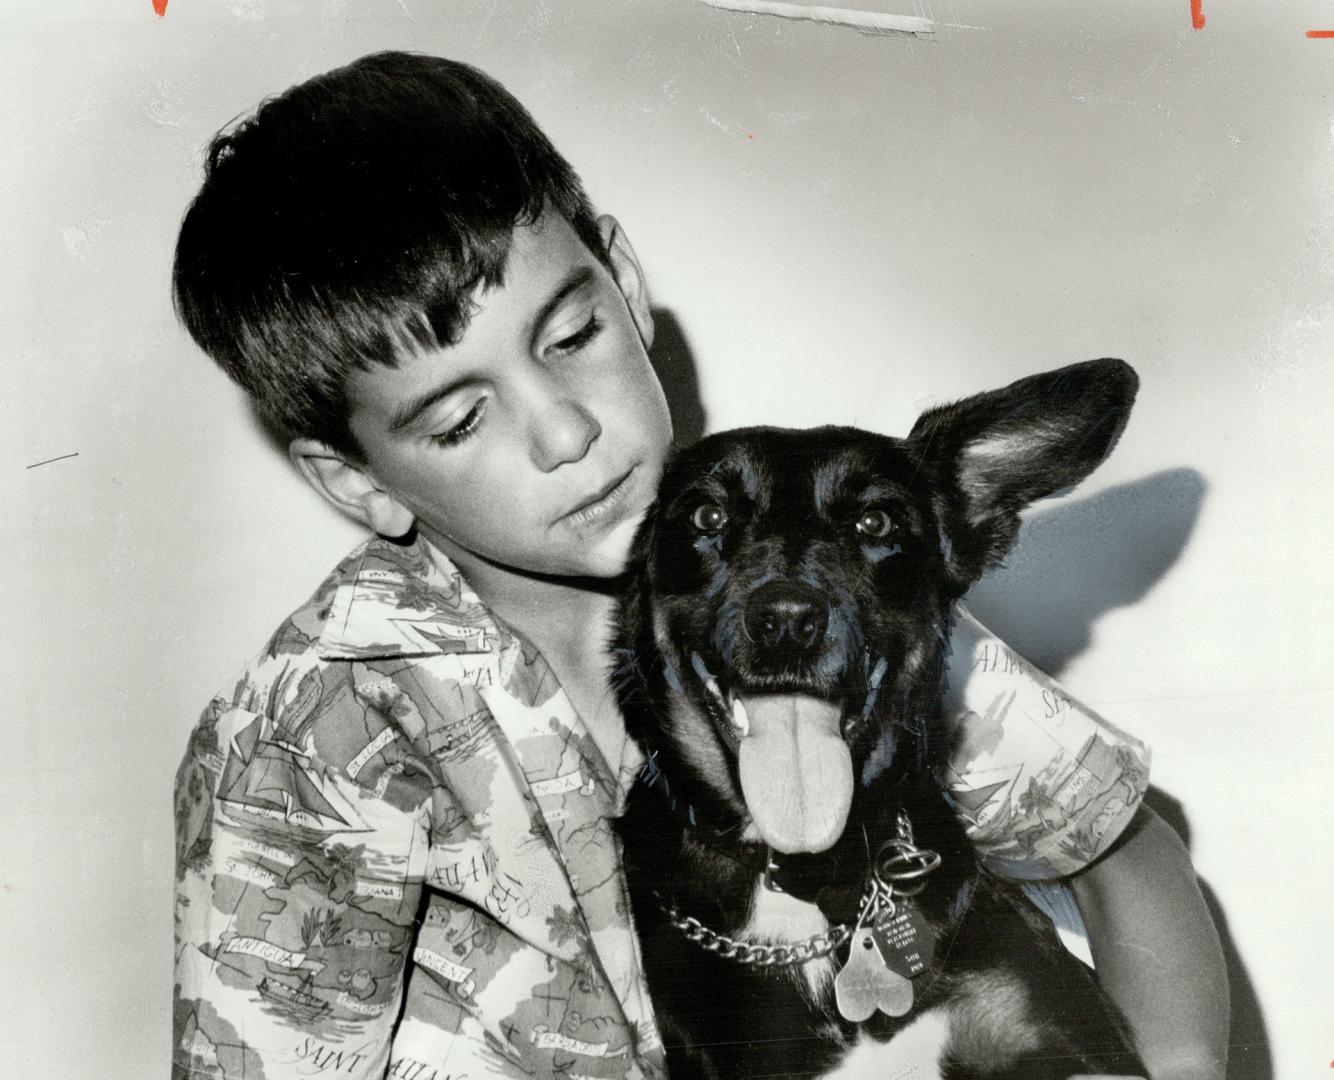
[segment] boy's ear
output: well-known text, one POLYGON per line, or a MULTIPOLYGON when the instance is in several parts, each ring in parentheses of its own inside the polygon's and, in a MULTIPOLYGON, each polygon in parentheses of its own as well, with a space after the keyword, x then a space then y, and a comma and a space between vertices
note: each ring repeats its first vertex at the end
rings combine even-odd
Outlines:
POLYGON ((413 528, 415 515, 394 497, 382 489, 364 466, 351 461, 323 442, 310 438, 296 438, 289 443, 289 457, 303 477, 324 499, 341 512, 360 522, 382 536, 395 539, 405 535, 413 528))
POLYGON ((1073 365, 1020 380, 1004 388, 927 411, 916 422, 906 442, 936 479, 938 490, 944 493, 942 511, 960 584, 969 584, 1002 558, 1017 536, 1020 511, 1031 503, 1077 484, 1093 471, 1110 452, 1129 417, 1138 386, 1135 370, 1121 360, 1103 359, 1073 365))
POLYGON ((652 346, 654 328, 644 275, 636 254, 619 222, 611 215, 600 215, 597 223, 612 275, 626 302, 646 350, 652 346))

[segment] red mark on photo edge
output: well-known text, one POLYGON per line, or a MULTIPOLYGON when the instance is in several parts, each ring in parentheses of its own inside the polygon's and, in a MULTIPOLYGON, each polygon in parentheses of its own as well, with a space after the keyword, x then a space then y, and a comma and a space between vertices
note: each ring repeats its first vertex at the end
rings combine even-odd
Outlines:
POLYGON ((165 16, 168 3, 168 0, 152 0, 152 5, 154 10, 158 17, 163 17, 165 16))
MULTIPOLYGON (((1334 38, 1334 30, 1308 30, 1305 35, 1307 38, 1316 39, 1323 39, 1334 38)), ((1334 1068, 1334 1063, 1331 1063, 1331 1067, 1334 1068)))
POLYGON ((1203 0, 1191 0, 1191 24, 1193 29, 1198 30, 1203 29, 1206 23, 1206 20, 1202 10, 1202 6, 1203 0))

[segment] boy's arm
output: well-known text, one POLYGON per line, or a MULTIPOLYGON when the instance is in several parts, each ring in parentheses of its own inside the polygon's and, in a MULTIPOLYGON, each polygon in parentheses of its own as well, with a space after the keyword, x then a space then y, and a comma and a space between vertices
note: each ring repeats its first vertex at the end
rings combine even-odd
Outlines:
POLYGON ((1148 781, 1148 749, 1083 706, 960 609, 953 639, 946 706, 959 728, 958 748, 944 779, 971 838, 991 870, 1014 879, 1067 879, 1088 929, 1100 979, 1129 1018, 1155 1080, 1221 1077, 1226 1054, 1228 989, 1218 936, 1202 899, 1184 846, 1170 827, 1140 803, 1148 781))
MULTIPOLYGON (((294 1078, 337 1066, 340 1077, 382 1077, 387 1067, 421 882, 403 878, 371 888, 369 845, 356 846, 319 843, 316 820, 347 811, 330 784, 306 769, 308 761, 275 736, 268 718, 218 699, 205 711, 177 777, 176 806, 177 844, 173 1077, 220 1080, 243 1077, 294 1078)), ((380 828, 373 834, 375 855, 401 867, 420 827, 405 814, 400 827, 380 828)))
POLYGON ((1220 939, 1196 881, 1187 850, 1174 830, 1148 807, 1142 807, 1114 848, 1090 867, 1068 879, 1087 929, 1100 983, 1127 1015, 1153 1080, 1221 1080, 1226 1070, 1230 994, 1220 939))
POLYGON ((525 1077, 526 1071, 488 1040, 483 1023, 443 992, 435 1024, 400 1015, 409 963, 418 942, 423 853, 428 846, 425 808, 437 793, 425 771, 400 756, 405 739, 389 742, 357 774, 365 784, 355 789, 342 771, 291 750, 261 715, 219 700, 206 710, 177 777, 176 934, 172 1076, 178 1080, 237 1080, 244 1077, 291 1080, 322 1074, 364 1080, 390 1075, 427 1076, 445 1061, 453 1075, 525 1077), (349 835, 349 843, 322 841, 316 833, 318 817, 348 813, 350 807, 372 828, 349 835), (369 800, 378 771, 389 797, 369 800))
POLYGON ((1080 872, 1108 850, 1132 821, 1148 785, 1150 751, 1141 741, 1107 723, 995 636, 960 605, 952 634, 944 709, 956 735, 942 780, 976 849, 989 870, 1013 880, 1052 880, 1080 872))
MULTIPOLYGON (((451 912, 470 920, 477 906, 442 887, 429 889, 431 834, 441 821, 460 821, 458 804, 439 773, 386 718, 376 719, 326 671, 323 683, 323 698, 297 691, 291 706, 314 718, 300 747, 285 721, 225 700, 214 700, 196 729, 176 781, 177 860, 173 1080, 299 1080, 326 1075, 361 1080, 399 1077, 529 1077, 535 1073, 520 1057, 539 1029, 522 1027, 507 1041, 507 1016, 524 1006, 539 972, 552 973, 537 950, 520 950, 511 972, 501 970, 516 950, 485 941, 496 926, 478 912, 478 946, 463 965, 454 946, 451 912), (471 986, 491 981, 484 995, 471 986)), ((639 1062, 626 1056, 615 1075, 640 1076, 639 1062)), ((562 1047, 544 1047, 555 1058, 562 1047)))

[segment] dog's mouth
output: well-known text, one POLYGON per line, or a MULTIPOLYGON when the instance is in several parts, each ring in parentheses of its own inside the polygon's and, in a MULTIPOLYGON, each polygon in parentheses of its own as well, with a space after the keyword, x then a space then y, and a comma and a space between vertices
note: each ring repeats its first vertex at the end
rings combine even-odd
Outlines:
MULTIPOLYGON (((850 727, 846 696, 830 696, 804 688, 750 690, 733 687, 710 671, 699 653, 691 653, 691 665, 700 681, 711 718, 737 759, 743 799, 759 837, 778 852, 791 853, 824 851, 842 835, 851 806, 854 788, 854 766, 846 735, 850 727)), ((871 687, 866 706, 859 702, 854 724, 874 700, 875 687, 871 687)))

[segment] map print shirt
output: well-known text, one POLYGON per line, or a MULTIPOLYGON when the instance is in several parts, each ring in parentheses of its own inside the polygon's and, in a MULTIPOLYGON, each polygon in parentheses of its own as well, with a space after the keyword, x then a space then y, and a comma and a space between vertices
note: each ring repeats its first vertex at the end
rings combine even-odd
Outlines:
POLYGON ((641 976, 611 824, 638 760, 606 764, 543 660, 493 620, 450 565, 420 544, 400 546, 375 539, 348 558, 305 606, 288 620, 232 692, 213 701, 196 729, 178 778, 178 844, 175 1075, 280 1079, 317 1076, 439 1080, 498 1076, 629 1077, 662 1075, 662 1054, 641 976))
POLYGON ((1035 880, 1066 876, 1087 866, 1110 846, 1134 814, 1148 785, 1149 749, 1091 712, 979 624, 967 611, 959 607, 953 631, 946 708, 960 732, 958 750, 943 780, 970 837, 989 868, 1008 878, 1035 880))
MULTIPOLYGON (((402 546, 376 538, 355 551, 281 628, 233 689, 210 703, 194 732, 177 781, 176 971, 172 1076, 286 1080, 299 1077, 392 1077, 401 1080, 477 1080, 484 1077, 662 1077, 663 1056, 639 962, 612 824, 642 760, 628 743, 624 761, 606 763, 543 658, 491 616, 448 561, 421 542, 402 546)), ((1062 696, 1089 742, 1034 734, 1036 704, 1052 685, 1025 665, 980 672, 979 649, 1005 647, 965 617, 960 620, 951 679, 965 690, 955 706, 969 736, 948 782, 966 823, 996 866, 1019 877, 1042 878, 1079 868, 1116 837, 1146 781, 1141 749, 1062 696)))

